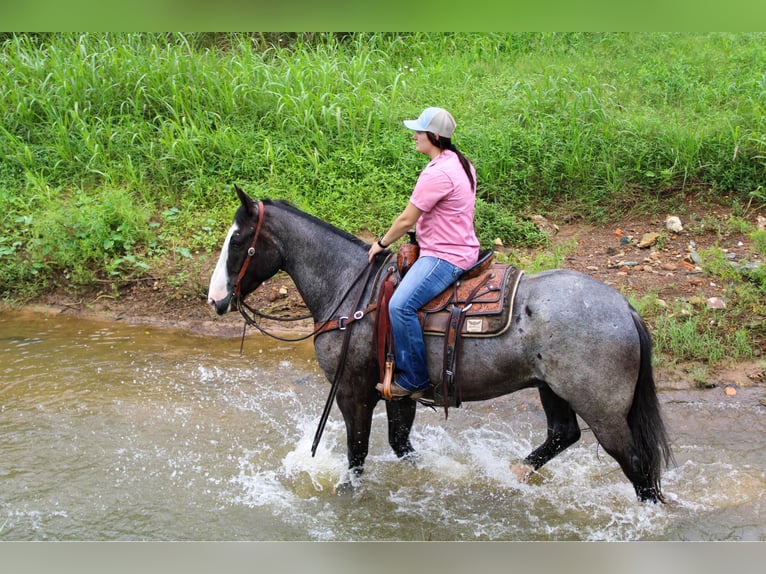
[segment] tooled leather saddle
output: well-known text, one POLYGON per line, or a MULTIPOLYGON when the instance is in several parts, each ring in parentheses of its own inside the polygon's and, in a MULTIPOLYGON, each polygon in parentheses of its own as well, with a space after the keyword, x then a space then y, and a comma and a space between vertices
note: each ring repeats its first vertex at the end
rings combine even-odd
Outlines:
MULTIPOLYGON (((505 332, 510 324, 515 293, 523 271, 512 266, 494 262, 494 251, 481 252, 478 262, 464 273, 456 282, 420 309, 419 316, 425 336, 439 336, 444 338, 444 351, 441 384, 432 384, 433 402, 428 397, 423 402, 444 407, 446 418, 449 406, 459 407, 462 401, 457 371, 460 352, 460 342, 463 337, 493 337, 505 332)), ((400 279, 417 256, 416 250, 399 256, 396 272, 387 276, 379 290, 376 323, 376 344, 384 398, 390 398, 390 387, 394 370, 392 341, 387 316, 387 303, 400 279)))

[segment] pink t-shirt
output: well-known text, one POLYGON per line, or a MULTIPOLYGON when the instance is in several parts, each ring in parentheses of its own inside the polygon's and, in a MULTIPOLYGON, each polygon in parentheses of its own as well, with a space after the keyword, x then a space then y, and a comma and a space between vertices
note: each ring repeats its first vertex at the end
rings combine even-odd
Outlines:
MULTIPOLYGON (((417 223, 416 229, 421 256, 433 256, 444 259, 465 270, 475 264, 478 258, 479 242, 475 234, 473 222, 475 205, 475 193, 457 155, 452 150, 445 150, 425 167, 419 176, 409 201, 423 212, 417 223)), ((475 170, 471 164, 471 170, 475 182, 476 178, 475 170)))

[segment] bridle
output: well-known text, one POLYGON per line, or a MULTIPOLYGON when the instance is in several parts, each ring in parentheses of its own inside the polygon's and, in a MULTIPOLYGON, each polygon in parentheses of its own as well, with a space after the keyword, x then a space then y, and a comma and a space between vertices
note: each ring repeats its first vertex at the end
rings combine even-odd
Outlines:
POLYGON ((264 218, 265 208, 263 201, 259 201, 257 205, 258 213, 256 226, 253 238, 237 277, 233 290, 233 296, 236 302, 237 308, 245 321, 245 327, 243 330, 242 341, 240 352, 242 352, 247 324, 255 327, 261 332, 278 340, 292 342, 298 342, 307 339, 315 333, 306 336, 294 339, 283 338, 268 332, 263 329, 255 318, 256 315, 270 320, 295 321, 311 318, 310 314, 299 317, 289 318, 283 318, 266 315, 253 308, 243 301, 241 290, 241 283, 256 252, 255 247, 260 234, 264 218), (252 316, 248 316, 246 310, 250 312, 252 316))
POLYGON ((245 321, 240 352, 244 343, 245 330, 248 325, 254 327, 263 334, 280 341, 287 342, 300 342, 325 332, 333 330, 345 331, 350 323, 361 319, 378 306, 372 303, 362 310, 358 309, 360 301, 372 269, 371 263, 366 265, 348 288, 336 307, 330 315, 334 316, 338 311, 348 295, 364 276, 365 277, 359 298, 354 306, 354 311, 352 317, 342 316, 335 320, 316 321, 314 330, 306 335, 295 338, 286 338, 267 331, 260 325, 256 317, 269 320, 285 322, 299 321, 312 318, 311 313, 295 317, 279 317, 265 314, 247 304, 243 299, 241 292, 241 283, 254 256, 256 244, 260 234, 264 218, 265 208, 263 201, 257 203, 258 215, 255 232, 245 259, 239 272, 233 290, 233 295, 238 310, 245 321))
POLYGON ((258 217, 255 232, 250 246, 247 252, 246 257, 240 270, 233 291, 233 295, 237 301, 238 305, 241 300, 241 282, 255 253, 255 246, 261 230, 264 217, 264 205, 262 201, 259 201, 257 205, 258 213, 258 217))
MULTIPOLYGON (((253 239, 245 260, 239 272, 233 291, 238 310, 245 320, 240 350, 242 354, 246 328, 248 324, 255 326, 259 331, 271 337, 282 341, 297 342, 331 330, 339 330, 344 332, 339 357, 339 361, 314 439, 311 451, 314 456, 330 413, 343 373, 351 337, 351 329, 348 328, 349 324, 364 318, 366 314, 378 308, 377 304, 368 304, 363 310, 359 309, 365 290, 375 264, 368 262, 348 288, 336 307, 330 315, 334 316, 351 291, 360 281, 364 277, 361 288, 352 308, 354 311, 352 317, 340 317, 335 320, 328 320, 317 322, 313 332, 305 336, 293 339, 282 338, 266 331, 255 321, 255 315, 270 318, 251 308, 242 300, 241 289, 241 282, 255 253, 255 247, 262 227, 264 216, 264 203, 260 200, 257 205, 258 211, 258 219, 253 239), (248 316, 245 309, 252 313, 253 317, 248 316)), ((284 319, 273 317, 278 320, 298 320, 299 318, 284 319)))

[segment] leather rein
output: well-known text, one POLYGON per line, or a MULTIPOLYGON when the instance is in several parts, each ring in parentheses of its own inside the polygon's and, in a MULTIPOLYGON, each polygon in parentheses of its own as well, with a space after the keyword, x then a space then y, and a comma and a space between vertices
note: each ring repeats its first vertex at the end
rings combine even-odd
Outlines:
MULTIPOLYGON (((315 329, 309 334, 294 338, 286 338, 267 331, 260 325, 256 317, 279 322, 291 322, 304 320, 312 318, 311 313, 295 317, 281 317, 265 314, 247 304, 241 296, 241 282, 255 253, 256 244, 259 237, 263 222, 265 209, 263 202, 258 201, 258 216, 255 233, 244 262, 238 274, 233 293, 238 310, 245 321, 245 329, 243 329, 242 344, 244 344, 245 330, 248 325, 254 327, 263 334, 280 341, 287 342, 301 342, 322 333, 333 330, 345 331, 350 323, 359 320, 377 308, 377 304, 371 304, 362 310, 358 309, 359 301, 355 304, 353 315, 349 316, 340 316, 336 319, 315 322, 315 329)), ((364 283, 366 285, 372 266, 368 263, 360 272, 348 288, 336 307, 330 315, 334 316, 351 291, 359 282, 363 275, 366 275, 364 283)), ((363 287, 360 296, 360 301, 364 289, 363 287)))
MULTIPOLYGON (((335 314, 351 291, 358 283, 364 277, 359 294, 353 306, 354 311, 352 317, 339 317, 338 319, 319 322, 313 332, 303 337, 292 339, 282 338, 267 332, 255 320, 255 315, 267 317, 246 304, 242 301, 241 290, 241 282, 255 253, 255 246, 261 230, 264 217, 264 202, 258 201, 258 219, 252 243, 247 252, 247 256, 240 270, 232 293, 236 300, 238 309, 245 320, 245 329, 243 329, 242 344, 244 344, 245 330, 248 324, 255 326, 261 332, 276 339, 283 341, 298 342, 318 334, 332 330, 345 331, 341 347, 339 363, 316 431, 311 450, 312 458, 315 454, 319 443, 340 383, 345 366, 347 353, 351 338, 351 331, 348 327, 349 323, 361 319, 368 313, 377 308, 377 304, 368 305, 364 310, 359 310, 366 286, 373 268, 373 263, 366 264, 357 277, 351 284, 331 315, 335 314), (248 316, 244 309, 248 310, 253 313, 253 317, 248 316)), ((283 319, 274 317, 277 320, 296 320, 309 317, 283 319)))

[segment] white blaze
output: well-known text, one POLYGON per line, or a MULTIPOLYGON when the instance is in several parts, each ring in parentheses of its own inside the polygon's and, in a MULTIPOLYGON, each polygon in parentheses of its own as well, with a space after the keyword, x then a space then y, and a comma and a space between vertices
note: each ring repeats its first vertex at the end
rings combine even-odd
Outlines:
POLYGON ((225 240, 217 263, 209 284, 208 299, 208 303, 212 305, 217 301, 224 299, 229 294, 228 289, 227 260, 229 243, 232 236, 237 229, 236 223, 230 229, 225 240))

